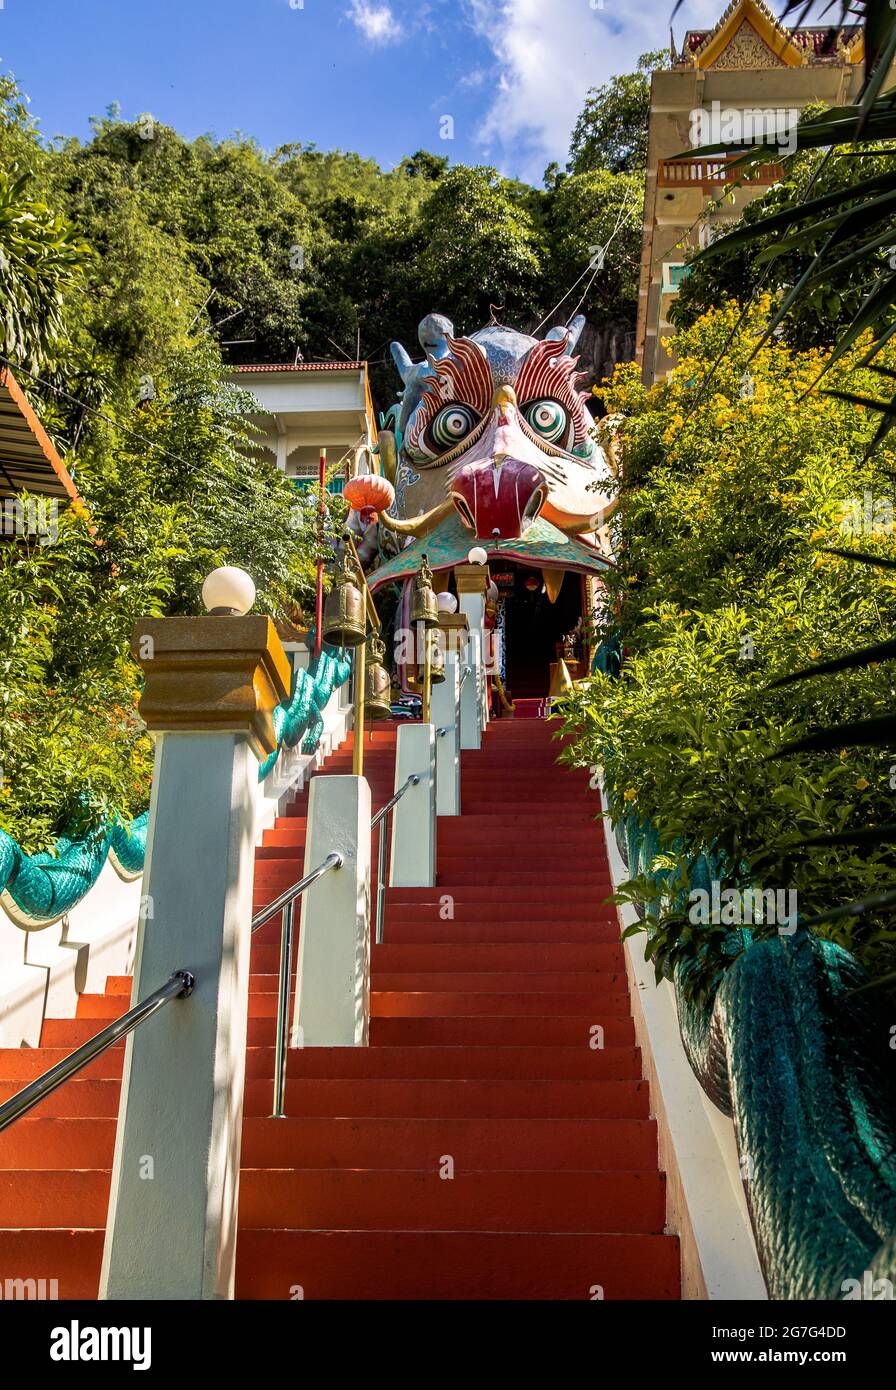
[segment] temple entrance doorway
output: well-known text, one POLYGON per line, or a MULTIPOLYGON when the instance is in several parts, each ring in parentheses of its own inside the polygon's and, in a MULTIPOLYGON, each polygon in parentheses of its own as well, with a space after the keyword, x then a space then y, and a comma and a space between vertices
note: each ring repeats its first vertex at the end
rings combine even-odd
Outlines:
POLYGON ((492 577, 499 590, 498 626, 504 651, 504 684, 510 700, 542 699, 549 694, 553 666, 563 655, 568 662, 586 657, 579 631, 584 610, 584 587, 582 575, 574 572, 564 572, 559 592, 552 604, 541 570, 504 561, 493 566, 492 577))

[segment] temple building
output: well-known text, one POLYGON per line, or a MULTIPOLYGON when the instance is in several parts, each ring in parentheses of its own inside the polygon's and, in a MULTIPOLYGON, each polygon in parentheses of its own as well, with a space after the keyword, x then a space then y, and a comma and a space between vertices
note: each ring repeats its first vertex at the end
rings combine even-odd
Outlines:
POLYGON ((732 177, 726 156, 680 158, 688 149, 776 133, 783 154, 794 149, 793 128, 801 111, 811 105, 839 106, 854 101, 864 77, 864 35, 860 25, 785 28, 762 0, 733 0, 713 29, 687 32, 681 53, 673 48, 671 68, 655 72, 652 79, 636 351, 646 385, 667 374, 675 360, 661 343, 674 332, 668 313, 684 277, 689 251, 704 245, 742 216, 745 206, 768 189, 780 176, 781 164, 770 162, 728 192, 732 177))
POLYGON ((231 382, 250 391, 264 411, 254 418, 259 448, 287 475, 300 481, 318 479, 319 450, 326 447, 328 466, 333 467, 330 489, 341 491, 345 481, 369 470, 377 439, 377 429, 366 361, 299 361, 294 363, 238 365, 232 368, 231 382))

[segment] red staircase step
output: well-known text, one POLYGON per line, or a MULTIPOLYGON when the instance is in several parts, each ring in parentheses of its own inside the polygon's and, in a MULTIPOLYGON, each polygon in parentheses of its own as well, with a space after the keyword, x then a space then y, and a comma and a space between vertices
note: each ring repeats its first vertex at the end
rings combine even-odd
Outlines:
POLYGON ((435 993, 458 992, 467 996, 508 991, 524 994, 549 992, 604 995, 608 993, 625 992, 625 981, 622 974, 623 962, 620 949, 614 976, 598 971, 584 972, 541 971, 537 972, 483 971, 404 971, 392 973, 378 971, 374 981, 377 993, 435 993))
MULTIPOLYGON (((459 1154, 453 1178, 441 1177, 437 1158, 428 1171, 254 1169, 243 1167, 240 1189, 240 1229, 278 1226, 320 1229, 458 1231, 606 1232, 619 1229, 631 1232, 662 1234, 665 1218, 664 1182, 659 1172, 566 1172, 561 1184, 553 1172, 465 1171, 459 1154)), ((3 1184, 0 1178, 0 1213, 3 1209, 3 1184)))
MULTIPOLYGON (((476 1046, 493 1047, 497 1042, 504 1045, 589 1046, 592 1035, 593 1017, 501 1017, 499 1029, 491 1017, 430 1017, 373 1017, 370 1024, 370 1039, 372 1045, 476 1046)), ((600 1020, 606 1046, 634 1043, 634 1024, 627 1010, 624 1015, 603 1015, 600 1020)))
POLYGON ((25 1227, 50 1229, 58 1227, 60 1208, 65 1210, 67 1224, 74 1228, 101 1228, 105 1226, 111 1182, 111 1165, 108 1171, 66 1168, 61 1170, 0 1171, 0 1227, 25 1227))
POLYGON ((104 1235, 103 1230, 41 1229, 19 1228, 19 1222, 14 1229, 0 1229, 0 1270, 16 1272, 14 1276, 34 1280, 54 1281, 58 1299, 96 1299, 98 1294, 104 1235))
POLYGON ((641 1170, 655 1168, 657 1156, 656 1124, 650 1119, 555 1119, 498 1117, 329 1117, 245 1118, 243 1160, 251 1167, 285 1168, 295 1165, 298 1155, 307 1166, 315 1168, 422 1168, 437 1163, 445 1153, 462 1155, 466 1170, 556 1170, 641 1170))
POLYGON ((596 1300, 600 1288, 604 1300, 679 1298, 678 1240, 668 1236, 620 1234, 604 1235, 380 1231, 247 1231, 241 1238, 237 1264, 237 1298, 291 1299, 300 1287, 304 1299, 419 1300, 563 1299, 596 1300))
MULTIPOLYGON (((563 1080, 600 1079, 641 1080, 640 1056, 637 1049, 623 1045, 598 1048, 541 1048, 534 1046, 464 1047, 429 1047, 307 1048, 291 1053, 288 1073, 295 1078, 384 1078, 563 1080)), ((267 1052, 273 1074, 273 1048, 267 1052)))
POLYGON ((623 1015, 629 1000, 619 980, 615 992, 608 988, 586 993, 501 993, 483 992, 476 994, 435 992, 383 992, 375 988, 371 996, 371 1017, 490 1016, 493 1020, 494 1041, 499 1043, 501 1032, 500 1019, 506 1016, 564 1017, 569 1016, 581 1017, 600 1023, 604 1014, 623 1015))
POLYGON ((408 910, 390 915, 387 901, 388 945, 427 945, 450 946, 454 944, 481 946, 493 945, 527 947, 534 944, 544 944, 546 936, 550 936, 550 946, 599 943, 614 944, 619 940, 620 930, 617 921, 577 921, 565 919, 561 922, 552 915, 525 921, 505 920, 496 916, 491 920, 483 920, 482 913, 468 908, 465 913, 459 913, 455 904, 455 920, 446 921, 428 908, 411 916, 408 910))
MULTIPOLYGON (((642 1081, 519 1080, 367 1079, 362 1086, 352 1080, 291 1078, 287 1079, 286 1111, 293 1116, 358 1115, 441 1117, 584 1118, 647 1118, 649 1111, 647 1084, 642 1081)), ((251 1117, 270 1114, 271 1088, 266 1082, 250 1079, 246 1084, 245 1113, 251 1117)))
POLYGON ((508 971, 535 973, 558 970, 590 973, 603 970, 620 970, 623 964, 621 944, 576 944, 539 942, 531 944, 492 944, 480 942, 463 945, 455 943, 396 946, 391 929, 388 942, 373 947, 372 966, 374 972, 422 971, 454 972, 459 971, 508 971))

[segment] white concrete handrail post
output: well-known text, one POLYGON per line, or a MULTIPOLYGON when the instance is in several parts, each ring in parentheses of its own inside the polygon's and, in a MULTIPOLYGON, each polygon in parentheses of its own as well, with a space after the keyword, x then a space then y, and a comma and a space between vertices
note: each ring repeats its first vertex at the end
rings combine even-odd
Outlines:
POLYGON ((466 616, 471 636, 478 636, 479 658, 476 689, 480 703, 480 728, 484 730, 489 722, 489 699, 490 655, 488 637, 485 625, 486 592, 489 584, 489 572, 486 564, 464 564, 455 566, 454 572, 460 612, 466 616))
POLYGON ((233 1297, 242 1116, 246 1053, 255 827, 259 759, 277 747, 271 714, 289 692, 290 668, 272 623, 265 617, 212 616, 147 620, 136 625, 132 651, 147 677, 139 710, 157 739, 144 884, 146 911, 139 926, 132 1000, 137 1005, 178 969, 191 970, 197 983, 189 1002, 164 1009, 141 1026, 127 1041, 101 1282, 101 1299, 195 1300, 233 1297))
POLYGON ((310 782, 305 853, 305 874, 335 852, 343 858, 339 871, 325 876, 303 895, 292 1046, 367 1046, 369 1038, 370 994, 370 907, 371 793, 365 777, 319 774, 310 782))
POLYGON ((389 883, 393 887, 433 887, 436 879, 436 736, 433 724, 405 723, 398 730, 394 789, 397 793, 412 775, 418 778, 416 784, 410 786, 394 808, 393 817, 389 883))
POLYGON ((445 680, 432 688, 432 716, 436 731, 436 809, 439 816, 458 816, 461 811, 460 713, 461 695, 461 674, 462 654, 449 650, 445 657, 445 680))
POLYGON ((480 749, 482 736, 482 708, 480 695, 482 675, 482 659, 481 636, 479 632, 469 631, 461 660, 460 681, 460 745, 462 749, 480 749))

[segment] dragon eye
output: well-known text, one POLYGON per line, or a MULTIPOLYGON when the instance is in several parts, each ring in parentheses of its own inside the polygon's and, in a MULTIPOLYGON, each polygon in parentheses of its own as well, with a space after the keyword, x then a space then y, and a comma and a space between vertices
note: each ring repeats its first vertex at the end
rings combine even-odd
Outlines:
POLYGON ((565 408, 552 399, 542 399, 529 403, 523 410, 524 418, 536 434, 547 442, 556 444, 560 447, 567 448, 570 440, 571 432, 571 421, 565 408))
POLYGON ((478 422, 478 416, 470 407, 460 404, 453 404, 443 408, 436 416, 432 423, 430 431, 432 443, 439 449, 451 448, 465 438, 475 427, 478 422))

